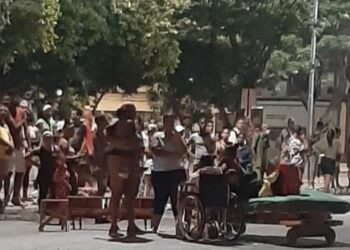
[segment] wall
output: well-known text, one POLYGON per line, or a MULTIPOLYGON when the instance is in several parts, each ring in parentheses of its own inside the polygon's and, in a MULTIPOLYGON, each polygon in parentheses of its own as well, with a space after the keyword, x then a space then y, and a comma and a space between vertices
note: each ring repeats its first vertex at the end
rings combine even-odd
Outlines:
MULTIPOLYGON (((307 127, 308 121, 308 114, 301 101, 294 99, 296 100, 279 99, 275 100, 271 98, 258 98, 256 102, 256 106, 263 107, 263 122, 268 124, 271 128, 281 128, 285 127, 288 118, 294 118, 297 124, 302 126, 307 127)), ((315 108, 315 121, 316 123, 325 112, 329 104, 329 101, 317 101, 315 108)))

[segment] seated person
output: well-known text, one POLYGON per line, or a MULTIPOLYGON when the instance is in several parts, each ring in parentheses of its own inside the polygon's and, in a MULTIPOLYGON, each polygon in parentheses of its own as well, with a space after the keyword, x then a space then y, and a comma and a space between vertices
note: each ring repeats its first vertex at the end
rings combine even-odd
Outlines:
POLYGON ((217 175, 222 175, 224 174, 228 176, 228 183, 231 186, 238 187, 240 178, 242 172, 241 168, 237 162, 236 157, 237 146, 229 146, 224 151, 222 160, 216 165, 208 166, 203 167, 194 172, 189 176, 189 180, 185 183, 193 184, 191 191, 198 192, 199 188, 199 182, 201 173, 202 174, 217 175))

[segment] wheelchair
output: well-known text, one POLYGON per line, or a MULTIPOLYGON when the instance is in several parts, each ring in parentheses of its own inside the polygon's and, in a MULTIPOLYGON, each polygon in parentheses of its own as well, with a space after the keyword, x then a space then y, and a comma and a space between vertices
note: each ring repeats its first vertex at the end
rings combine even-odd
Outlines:
POLYGON ((199 187, 191 183, 184 183, 179 186, 179 201, 178 228, 184 240, 195 241, 203 239, 216 240, 220 238, 230 241, 236 240, 244 231, 245 224, 244 221, 244 213, 238 197, 235 193, 230 191, 230 186, 228 183, 228 174, 216 175, 201 173, 199 177, 199 187))

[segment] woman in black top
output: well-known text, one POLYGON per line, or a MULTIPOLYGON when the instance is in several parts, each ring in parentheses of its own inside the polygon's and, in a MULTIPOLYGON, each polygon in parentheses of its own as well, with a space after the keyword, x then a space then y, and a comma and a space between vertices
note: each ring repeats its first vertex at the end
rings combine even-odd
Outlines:
POLYGON ((57 157, 59 149, 54 145, 53 140, 54 139, 53 134, 49 131, 45 131, 43 135, 41 147, 40 147, 29 153, 27 157, 37 156, 40 161, 40 165, 38 174, 37 178, 37 182, 39 186, 39 191, 38 204, 40 209, 40 204, 41 200, 47 198, 53 181, 53 177, 55 170, 55 164, 57 157))

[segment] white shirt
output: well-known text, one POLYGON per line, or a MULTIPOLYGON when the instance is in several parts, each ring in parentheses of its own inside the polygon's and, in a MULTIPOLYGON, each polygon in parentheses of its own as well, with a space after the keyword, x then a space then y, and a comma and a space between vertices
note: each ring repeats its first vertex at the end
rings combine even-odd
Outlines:
POLYGON ((304 162, 304 158, 302 154, 305 148, 303 143, 300 139, 293 136, 289 139, 288 144, 288 148, 290 160, 290 164, 291 164, 298 167, 303 167, 304 162))
MULTIPOLYGON (((163 172, 167 171, 180 170, 184 169, 184 166, 182 164, 183 160, 183 156, 177 157, 167 157, 156 155, 154 155, 153 164, 153 171, 158 172, 163 172)), ((172 137, 167 140, 166 141, 164 132, 157 132, 153 137, 151 141, 151 146, 152 148, 159 147, 163 147, 166 151, 170 152, 174 152, 178 150, 179 145, 176 137, 177 135, 172 136, 172 137)))
MULTIPOLYGON (((195 145, 195 154, 194 165, 195 165, 199 164, 200 160, 203 157, 201 156, 206 156, 210 155, 202 137, 197 133, 193 133, 189 139, 189 144, 191 144, 195 145)), ((211 138, 214 139, 214 137, 211 138)))
POLYGON ((241 133, 239 129, 235 127, 234 129, 230 131, 230 133, 228 141, 234 145, 236 145, 238 142, 237 134, 238 135, 242 134, 241 133))

